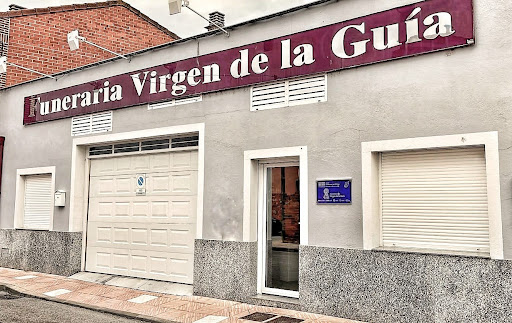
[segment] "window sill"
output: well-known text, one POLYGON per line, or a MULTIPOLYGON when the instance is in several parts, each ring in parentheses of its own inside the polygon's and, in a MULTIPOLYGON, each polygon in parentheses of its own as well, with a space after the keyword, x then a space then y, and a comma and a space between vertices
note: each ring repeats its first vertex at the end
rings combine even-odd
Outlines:
POLYGON ((379 247, 372 249, 373 251, 384 252, 407 253, 421 254, 436 255, 449 256, 458 257, 483 258, 489 259, 491 258, 489 253, 482 252, 482 253, 473 252, 455 251, 432 249, 409 248, 397 247, 379 247))

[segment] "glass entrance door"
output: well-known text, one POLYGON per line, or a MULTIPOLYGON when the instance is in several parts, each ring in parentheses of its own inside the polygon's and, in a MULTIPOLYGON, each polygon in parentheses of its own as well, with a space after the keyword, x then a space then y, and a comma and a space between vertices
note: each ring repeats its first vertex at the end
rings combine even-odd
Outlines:
POLYGON ((299 166, 293 164, 277 165, 265 165, 264 170, 264 187, 265 191, 263 205, 262 224, 261 237, 263 241, 263 266, 262 292, 272 294, 294 297, 298 297, 299 285, 299 255, 300 233, 300 211, 299 166))

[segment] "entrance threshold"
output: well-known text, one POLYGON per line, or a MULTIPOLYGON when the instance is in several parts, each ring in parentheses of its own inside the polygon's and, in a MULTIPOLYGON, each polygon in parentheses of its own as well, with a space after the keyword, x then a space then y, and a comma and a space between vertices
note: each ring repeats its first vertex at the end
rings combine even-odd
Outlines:
POLYGON ((69 278, 84 281, 102 284, 112 286, 122 287, 151 292, 182 296, 193 296, 193 286, 191 285, 175 283, 146 279, 113 275, 103 274, 88 272, 80 272, 69 277, 69 278))

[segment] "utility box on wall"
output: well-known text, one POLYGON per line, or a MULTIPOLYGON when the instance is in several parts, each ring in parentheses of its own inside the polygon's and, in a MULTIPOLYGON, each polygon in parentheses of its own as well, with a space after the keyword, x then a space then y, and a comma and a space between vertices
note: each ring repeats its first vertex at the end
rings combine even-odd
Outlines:
POLYGON ((5 137, 0 136, 0 194, 1 192, 2 174, 2 167, 3 155, 3 151, 5 139, 5 137))
POLYGON ((59 190, 55 192, 54 199, 54 206, 59 207, 63 207, 65 206, 66 196, 66 192, 64 191, 59 190))

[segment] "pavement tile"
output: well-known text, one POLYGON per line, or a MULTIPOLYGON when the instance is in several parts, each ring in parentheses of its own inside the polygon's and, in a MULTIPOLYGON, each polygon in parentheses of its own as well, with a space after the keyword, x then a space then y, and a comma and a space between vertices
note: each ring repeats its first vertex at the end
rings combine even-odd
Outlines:
POLYGON ((197 299, 193 300, 196 302, 208 304, 213 304, 217 302, 218 302, 218 300, 213 298, 206 297, 194 296, 197 299))
POLYGON ((167 308, 178 309, 182 306, 188 303, 187 301, 177 300, 172 300, 169 302, 163 303, 160 305, 167 308))
POLYGON ((183 305, 178 308, 179 310, 191 312, 196 310, 202 307, 207 306, 207 304, 203 303, 189 302, 183 305))
POLYGON ((102 294, 102 296, 115 299, 126 301, 142 295, 145 294, 143 291, 136 291, 128 289, 124 289, 122 290, 117 290, 108 292, 104 294, 102 294))
POLYGON ((57 289, 55 290, 49 291, 45 293, 44 294, 44 295, 52 297, 56 297, 64 294, 71 293, 72 291, 65 289, 57 289))
POLYGON ((128 300, 130 302, 138 304, 143 304, 148 302, 149 301, 157 299, 159 297, 145 294, 128 300))
POLYGON ((238 309, 240 309, 248 311, 250 311, 255 307, 257 306, 253 305, 242 303, 240 303, 235 305, 231 308, 238 309))
POLYGON ((177 319, 179 322, 186 323, 191 323, 201 319, 209 315, 206 314, 196 313, 189 312, 183 316, 182 316, 177 319))
POLYGON ((118 302, 112 305, 111 309, 128 312, 130 311, 131 310, 129 309, 134 307, 134 304, 123 300, 118 300, 118 302))
POLYGON ((57 298, 70 301, 82 303, 88 303, 92 299, 96 297, 95 295, 87 294, 83 294, 79 292, 72 292, 70 293, 57 296, 57 298))
POLYGON ((155 316, 159 314, 168 310, 167 308, 160 307, 143 304, 136 304, 127 310, 130 311, 128 312, 140 314, 148 316, 155 316))
POLYGON ((247 323, 248 321, 238 319, 238 318, 231 317, 227 317, 229 318, 225 320, 220 323, 247 323))
POLYGON ((60 289, 67 289, 73 291, 77 291, 91 286, 91 284, 90 283, 86 283, 73 281, 64 281, 54 285, 55 288, 60 289))
POLYGON ((168 297, 164 296, 161 296, 157 298, 149 301, 144 304, 155 306, 160 306, 166 303, 174 302, 177 301, 173 298, 168 297))
POLYGON ((95 304, 90 304, 93 305, 98 306, 104 308, 111 309, 115 309, 113 308, 120 305, 123 301, 107 298, 100 296, 99 297, 98 302, 95 304))
POLYGON ((223 300, 216 299, 215 302, 212 303, 219 306, 230 307, 238 304, 242 304, 241 303, 233 301, 223 300))
POLYGON ((25 275, 23 276, 18 276, 13 279, 21 280, 24 280, 38 278, 38 276, 32 275, 25 275))
POLYGON ((35 291, 41 289, 48 289, 59 284, 58 280, 53 282, 34 282, 30 284, 15 284, 18 286, 23 287, 27 290, 35 291))
POLYGON ((251 311, 258 312, 266 313, 270 313, 276 308, 261 306, 254 306, 251 310, 251 311))
POLYGON ((109 292, 110 288, 108 286, 100 285, 93 285, 79 290, 81 291, 79 292, 83 293, 95 295, 102 295, 108 292, 109 292))
POLYGON ((172 309, 158 314, 155 316, 158 318, 176 321, 181 317, 187 314, 189 312, 177 310, 176 309, 172 309))
POLYGON ((224 309, 225 309, 225 307, 216 305, 214 304, 209 304, 196 310, 194 312, 198 313, 202 313, 210 315, 214 315, 215 313, 219 312, 224 309))
POLYGON ((220 316, 209 315, 197 321, 194 322, 196 323, 219 323, 226 320, 227 318, 228 317, 220 316))
POLYGON ((212 314, 213 315, 223 316, 232 317, 235 315, 241 313, 239 312, 244 312, 248 313, 248 311, 240 310, 237 311, 232 308, 233 307, 230 307, 219 310, 219 311, 212 314))

